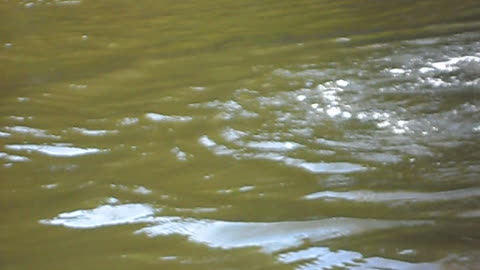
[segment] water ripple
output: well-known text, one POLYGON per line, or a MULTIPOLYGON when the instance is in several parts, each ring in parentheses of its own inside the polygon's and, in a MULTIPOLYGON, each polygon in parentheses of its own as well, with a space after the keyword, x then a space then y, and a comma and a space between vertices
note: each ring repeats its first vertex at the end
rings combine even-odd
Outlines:
POLYGON ((361 165, 348 162, 310 162, 296 158, 292 158, 286 155, 281 152, 293 150, 301 147, 301 145, 293 142, 250 142, 245 145, 260 151, 251 153, 245 152, 243 148, 237 149, 228 148, 227 146, 218 144, 207 136, 202 136, 199 140, 200 144, 206 147, 212 151, 217 155, 228 155, 236 158, 255 159, 261 159, 281 162, 286 165, 301 168, 313 173, 345 173, 360 172, 368 170, 368 168, 361 165))
POLYGON ((322 199, 323 200, 345 200, 359 202, 369 202, 382 203, 403 201, 411 203, 420 202, 429 202, 461 200, 469 198, 473 198, 480 197, 480 188, 468 188, 466 189, 451 190, 438 192, 416 192, 398 191, 390 192, 360 191, 349 191, 343 192, 325 191, 313 193, 305 196, 304 198, 310 200, 322 199))
POLYGON ((166 115, 155 113, 149 113, 145 114, 145 117, 153 121, 160 122, 188 122, 192 120, 192 117, 186 116, 176 116, 166 115))
POLYGON ((105 205, 89 210, 78 210, 71 212, 67 212, 59 214, 58 217, 47 220, 41 220, 40 223, 50 225, 61 225, 73 228, 92 228, 115 225, 133 223, 144 222, 151 219, 155 211, 152 207, 144 204, 126 204, 117 206, 105 205))
POLYGON ((429 225, 433 222, 419 220, 415 221, 360 219, 339 217, 308 221, 258 222, 239 222, 173 217, 155 217, 154 214, 159 211, 146 204, 124 204, 122 205, 102 205, 93 209, 61 213, 56 218, 40 220, 40 223, 48 225, 60 225, 73 228, 92 228, 124 224, 139 223, 145 223, 150 224, 135 232, 152 236, 162 236, 176 234, 187 236, 191 240, 213 247, 227 249, 247 247, 260 247, 267 252, 276 252, 300 246, 304 241, 319 242, 335 238, 344 237, 376 230, 381 230, 402 227, 429 225))
POLYGON ((68 145, 46 145, 24 144, 11 144, 4 147, 11 150, 20 151, 35 151, 47 155, 61 157, 70 157, 97 153, 105 151, 105 150, 94 148, 83 148, 75 147, 68 145))

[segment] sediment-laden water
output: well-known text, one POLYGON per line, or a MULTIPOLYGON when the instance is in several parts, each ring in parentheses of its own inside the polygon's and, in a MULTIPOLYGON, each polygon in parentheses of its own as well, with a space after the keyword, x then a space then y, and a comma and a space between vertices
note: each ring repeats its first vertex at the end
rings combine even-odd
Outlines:
POLYGON ((342 1, 207 1, 188 2, 160 1, 5 1, 0 4, 0 60, 0 206, 2 211, 0 257, 1 269, 478 269, 480 264, 480 4, 474 1, 342 1))

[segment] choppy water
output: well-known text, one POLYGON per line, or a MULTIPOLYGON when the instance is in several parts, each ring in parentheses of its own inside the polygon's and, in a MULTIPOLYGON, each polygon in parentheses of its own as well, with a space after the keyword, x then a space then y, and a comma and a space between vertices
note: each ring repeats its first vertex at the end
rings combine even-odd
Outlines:
POLYGON ((463 269, 480 269, 480 5, 475 1, 411 1, 270 1, 266 2, 74 1, 5 1, 0 4, 1 80, 0 119, 0 205, 2 212, 0 258, 2 269, 463 269))

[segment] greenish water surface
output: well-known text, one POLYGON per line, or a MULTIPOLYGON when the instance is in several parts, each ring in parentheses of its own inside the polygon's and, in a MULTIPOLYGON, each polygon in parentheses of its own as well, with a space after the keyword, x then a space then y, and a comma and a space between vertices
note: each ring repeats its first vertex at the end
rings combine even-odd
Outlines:
POLYGON ((410 1, 340 0, 258 1, 82 0, 4 1, 0 3, 0 269, 31 269, 379 269, 480 269, 480 1, 410 1))

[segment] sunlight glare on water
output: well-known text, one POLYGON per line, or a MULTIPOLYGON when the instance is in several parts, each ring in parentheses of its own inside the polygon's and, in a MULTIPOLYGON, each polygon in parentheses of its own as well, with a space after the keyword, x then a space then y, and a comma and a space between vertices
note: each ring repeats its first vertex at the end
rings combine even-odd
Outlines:
POLYGON ((480 147, 480 5, 478 1, 384 1, 213 1, 182 2, 168 1, 21 1, 0 2, 0 71, 0 205, 2 210, 0 264, 5 269, 292 269, 480 269, 480 147))

